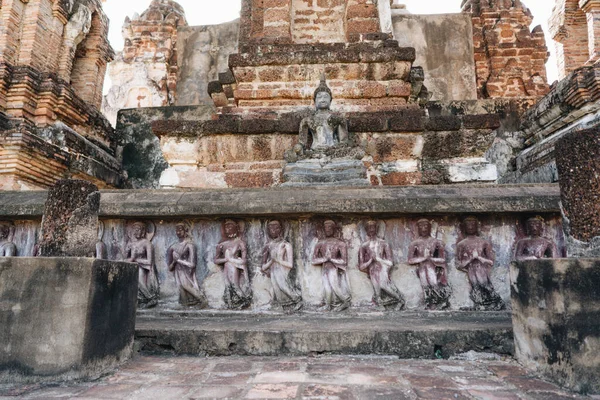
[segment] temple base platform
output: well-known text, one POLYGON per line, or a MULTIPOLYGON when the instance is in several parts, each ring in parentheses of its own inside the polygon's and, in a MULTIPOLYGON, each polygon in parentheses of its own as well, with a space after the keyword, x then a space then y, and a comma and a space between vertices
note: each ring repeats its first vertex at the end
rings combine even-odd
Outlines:
POLYGON ((136 348, 145 353, 216 356, 239 355, 274 356, 301 356, 321 354, 356 354, 393 355, 403 359, 417 358, 422 359, 444 358, 471 351, 512 355, 514 351, 513 332, 510 312, 421 312, 415 311, 393 312, 364 312, 352 311, 336 314, 325 314, 317 312, 305 312, 293 315, 266 313, 207 311, 177 311, 146 310, 138 312, 136 324, 136 348))

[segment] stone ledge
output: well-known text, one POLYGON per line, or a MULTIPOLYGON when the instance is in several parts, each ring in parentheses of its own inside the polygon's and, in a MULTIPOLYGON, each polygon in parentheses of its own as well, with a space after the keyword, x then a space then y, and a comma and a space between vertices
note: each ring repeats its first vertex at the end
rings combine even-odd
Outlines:
MULTIPOLYGON (((426 116, 425 111, 415 107, 405 107, 396 111, 370 112, 356 112, 342 113, 348 120, 350 132, 382 132, 411 133, 427 131, 433 132, 446 131, 457 131, 462 129, 479 130, 489 130, 499 128, 501 123, 499 114, 489 115, 485 114, 454 116, 426 116)), ((235 114, 224 114, 209 120, 172 120, 158 119, 151 122, 152 131, 157 136, 195 137, 202 134, 268 134, 272 133, 289 134, 297 134, 299 125, 303 118, 310 114, 311 109, 307 108, 299 111, 284 113, 275 118, 271 116, 252 115, 243 117, 235 114)))
MULTIPOLYGON (((558 185, 456 185, 361 188, 336 188, 333 197, 331 188, 219 189, 211 189, 195 191, 137 190, 102 191, 100 217, 141 217, 174 218, 192 216, 254 216, 320 214, 437 214, 460 213, 556 213, 560 211, 559 204, 560 198, 558 185)), ((46 197, 46 191, 18 192, 0 192, 0 218, 41 218, 46 197)))
POLYGON ((441 313, 406 312, 374 314, 360 313, 337 315, 327 315, 311 313, 289 316, 278 314, 265 314, 202 312, 195 313, 177 312, 165 313, 150 312, 138 314, 136 322, 136 340, 138 347, 144 352, 217 356, 226 355, 307 355, 317 353, 346 354, 376 354, 395 355, 401 358, 434 358, 437 348, 446 357, 474 350, 513 355, 514 349, 510 313, 445 312, 441 313))
POLYGON ((371 46, 343 46, 334 44, 326 45, 311 45, 312 49, 301 47, 290 46, 290 50, 285 52, 281 51, 265 53, 243 53, 230 55, 229 60, 229 68, 253 66, 307 64, 355 63, 364 62, 379 62, 402 61, 414 62, 416 57, 415 49, 410 47, 391 47, 375 48, 371 46))

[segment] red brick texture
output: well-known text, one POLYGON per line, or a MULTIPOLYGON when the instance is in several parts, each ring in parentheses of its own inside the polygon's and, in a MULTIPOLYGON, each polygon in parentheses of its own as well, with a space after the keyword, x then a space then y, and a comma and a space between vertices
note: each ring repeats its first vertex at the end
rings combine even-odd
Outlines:
POLYGON ((529 27, 533 19, 531 12, 520 0, 512 1, 463 0, 463 12, 471 13, 473 25, 477 85, 479 98, 508 98, 529 97, 540 98, 549 92, 545 65, 548 55, 544 34, 541 27, 535 27, 532 32, 529 27))

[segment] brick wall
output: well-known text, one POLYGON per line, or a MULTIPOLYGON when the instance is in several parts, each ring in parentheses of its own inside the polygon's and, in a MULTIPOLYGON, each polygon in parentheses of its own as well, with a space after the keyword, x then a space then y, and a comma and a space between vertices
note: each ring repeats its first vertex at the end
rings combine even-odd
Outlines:
POLYGON ((102 10, 102 0, 55 1, 51 0, 4 0, 0 9, 0 116, 10 121, 9 127, 2 127, 0 138, 0 188, 17 190, 46 187, 64 176, 82 176, 103 186, 117 186, 123 183, 117 158, 117 141, 113 129, 99 111, 106 67, 114 55, 108 40, 108 19, 102 10))
POLYGON ((252 43, 267 43, 278 44, 295 43, 299 44, 310 43, 339 43, 349 41, 353 42, 362 40, 366 34, 377 33, 381 31, 377 5, 373 1, 363 0, 242 0, 240 39, 241 44, 252 43))
POLYGON ((533 19, 532 14, 521 0, 499 0, 495 1, 481 0, 463 0, 463 12, 472 13, 478 98, 494 98, 543 97, 549 90, 545 65, 548 59, 548 53, 543 31, 539 26, 530 31, 529 27, 533 19))
POLYGON ((11 116, 28 119, 39 124, 50 124, 55 122, 60 114, 56 109, 62 106, 69 108, 69 104, 51 104, 45 101, 43 110, 38 108, 39 95, 43 80, 49 79, 61 85, 71 84, 76 97, 99 109, 101 102, 106 65, 113 57, 113 52, 108 42, 108 19, 102 10, 100 0, 82 0, 69 3, 40 0, 25 2, 18 0, 4 1, 0 13, 2 20, 0 27, 0 63, 4 72, 3 87, 0 87, 0 111, 5 111, 11 116), (28 73, 14 73, 24 68, 28 69, 28 73), (48 112, 48 107, 53 108, 52 112, 48 112), (40 118, 43 114, 50 118, 40 118))
MULTIPOLYGON (((352 139, 364 149, 366 154, 362 161, 367 169, 371 184, 375 186, 436 184, 448 183, 494 181, 496 177, 496 169, 484 160, 484 154, 494 140, 494 130, 500 126, 500 115, 454 115, 427 117, 425 111, 417 107, 391 112, 347 113, 347 117, 352 139)), ((152 132, 159 137, 162 152, 170 167, 162 176, 160 184, 164 187, 196 188, 274 187, 281 185, 285 151, 293 147, 298 141, 298 126, 304 114, 300 112, 284 113, 277 118, 264 116, 260 119, 233 115, 222 115, 215 119, 207 121, 188 121, 158 120, 151 123, 152 132)))

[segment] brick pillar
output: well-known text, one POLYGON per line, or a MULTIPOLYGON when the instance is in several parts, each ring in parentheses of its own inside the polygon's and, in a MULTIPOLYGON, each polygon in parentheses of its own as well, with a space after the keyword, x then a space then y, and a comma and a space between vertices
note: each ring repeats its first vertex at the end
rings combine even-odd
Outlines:
POLYGON ((589 57, 587 19, 586 15, 579 6, 579 0, 557 0, 549 24, 549 30, 552 38, 555 42, 557 52, 557 56, 559 79, 562 79, 572 72, 586 63, 589 57))
POLYGON ((591 64, 600 60, 600 0, 580 0, 580 6, 587 16, 588 32, 589 55, 590 57, 588 63, 591 64))
MULTIPOLYGON (((564 215, 569 223, 568 235, 581 242, 588 242, 600 237, 600 157, 600 128, 594 128, 583 131, 574 131, 558 141, 556 145, 555 153, 561 191, 561 198, 564 215)), ((569 245, 569 256, 573 256, 578 251, 573 251, 573 247, 569 245)), ((598 241, 596 249, 590 249, 596 252, 600 252, 600 241, 598 241)))
POLYGON ((2 23, 0 26, 0 62, 8 63, 13 65, 17 62, 20 45, 20 28, 28 3, 18 0, 3 0, 0 10, 0 16, 2 23))

